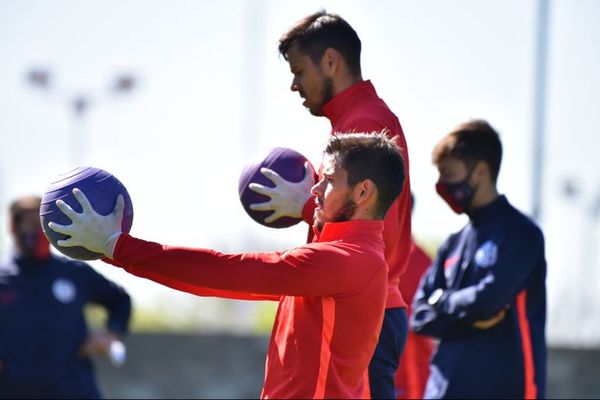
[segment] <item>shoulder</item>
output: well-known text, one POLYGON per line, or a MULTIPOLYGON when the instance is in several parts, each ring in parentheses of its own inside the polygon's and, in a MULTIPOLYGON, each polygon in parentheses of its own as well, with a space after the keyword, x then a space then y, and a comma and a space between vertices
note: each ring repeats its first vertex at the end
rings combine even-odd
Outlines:
POLYGON ((95 270, 86 262, 69 258, 59 255, 53 255, 51 263, 53 268, 67 274, 74 276, 76 275, 81 276, 88 276, 92 274, 95 274, 95 270))
POLYGON ((510 235, 514 235, 522 240, 535 240, 543 243, 544 239, 543 232, 534 220, 510 204, 509 205, 509 227, 510 235))
POLYGON ((345 124, 348 128, 355 131, 368 132, 379 132, 385 129, 389 130, 392 135, 397 135, 402 133, 398 119, 383 102, 370 102, 355 108, 352 112, 348 114, 345 124))
POLYGON ((387 269, 383 248, 383 244, 380 249, 374 243, 366 243, 358 241, 334 240, 325 242, 314 242, 289 250, 283 254, 283 258, 289 260, 294 259, 299 262, 343 270, 346 269, 354 269, 357 265, 362 267, 366 265, 370 268, 360 268, 364 270, 384 268, 387 269))
POLYGON ((53 255, 52 258, 53 262, 57 265, 62 267, 66 267, 78 269, 86 269, 91 268, 86 262, 65 257, 66 256, 58 255, 53 255))

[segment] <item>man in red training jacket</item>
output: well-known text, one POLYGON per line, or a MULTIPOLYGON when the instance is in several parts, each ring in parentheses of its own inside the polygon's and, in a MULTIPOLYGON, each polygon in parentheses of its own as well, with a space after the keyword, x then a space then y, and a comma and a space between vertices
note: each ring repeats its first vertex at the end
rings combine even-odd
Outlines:
POLYGON ((73 222, 69 225, 50 224, 50 228, 70 237, 57 243, 61 246, 80 246, 105 255, 105 261, 121 267, 133 274, 151 279, 174 288, 199 295, 246 299, 279 301, 279 305, 268 350, 262 398, 358 398, 364 390, 367 369, 377 343, 383 319, 387 292, 387 266, 384 255, 383 220, 387 210, 401 192, 405 175, 404 162, 395 142, 382 134, 352 134, 332 136, 324 153, 322 179, 311 189, 317 206, 314 213, 315 241, 284 252, 232 254, 223 254, 213 250, 170 246, 145 241, 120 232, 124 200, 120 195, 113 213, 103 216, 96 213, 83 193, 76 188, 72 191, 84 209, 79 214, 60 199, 56 204, 73 222))

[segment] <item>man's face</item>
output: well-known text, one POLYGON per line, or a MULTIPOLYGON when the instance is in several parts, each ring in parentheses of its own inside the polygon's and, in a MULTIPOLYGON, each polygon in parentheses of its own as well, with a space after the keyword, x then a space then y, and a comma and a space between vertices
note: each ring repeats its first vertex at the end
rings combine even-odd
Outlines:
POLYGON ((12 231, 14 238, 16 247, 24 258, 46 259, 49 255, 49 244, 42 230, 38 212, 35 210, 20 211, 13 219, 12 224, 12 231))
POLYGON ((458 183, 466 179, 469 172, 465 163, 461 160, 456 158, 448 157, 443 157, 439 162, 437 166, 439 174, 438 178, 438 182, 442 183, 451 184, 458 183))
POLYGON ((339 222, 351 220, 356 208, 356 204, 351 197, 352 192, 347 182, 347 171, 339 166, 330 155, 325 155, 323 161, 322 178, 312 189, 312 193, 316 197, 315 201, 317 205, 314 214, 314 227, 320 232, 326 222, 339 222))
POLYGON ((303 105, 309 110, 312 115, 321 116, 321 107, 333 97, 333 79, 324 74, 320 65, 314 63, 310 57, 300 51, 297 44, 293 44, 289 49, 287 53, 288 60, 293 77, 291 88, 292 91, 297 91, 304 100, 303 105))

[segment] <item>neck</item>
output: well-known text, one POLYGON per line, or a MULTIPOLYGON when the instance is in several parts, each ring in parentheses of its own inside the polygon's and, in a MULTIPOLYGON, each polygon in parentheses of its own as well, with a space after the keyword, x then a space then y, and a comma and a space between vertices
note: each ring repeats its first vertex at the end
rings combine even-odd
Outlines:
POLYGON ((352 76, 348 74, 344 74, 346 75, 334 79, 333 88, 333 93, 335 97, 340 93, 356 83, 363 81, 362 76, 352 76))
POLYGON ((357 208, 352 216, 351 220, 376 220, 381 219, 383 218, 378 218, 375 212, 374 207, 361 207, 357 208))
POLYGON ((486 190, 480 190, 474 197, 472 203, 472 208, 475 209, 486 206, 491 203, 499 197, 496 187, 491 187, 486 190))

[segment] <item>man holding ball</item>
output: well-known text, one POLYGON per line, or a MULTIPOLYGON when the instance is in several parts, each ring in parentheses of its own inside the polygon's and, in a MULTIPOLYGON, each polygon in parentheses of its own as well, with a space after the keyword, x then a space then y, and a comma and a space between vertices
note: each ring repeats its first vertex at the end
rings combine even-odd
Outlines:
POLYGON ((121 231, 124 198, 119 197, 114 211, 105 217, 96 213, 83 193, 74 188, 74 194, 83 207, 80 214, 59 199, 57 205, 73 222, 69 225, 48 224, 50 228, 69 237, 57 244, 61 246, 80 246, 105 255, 105 261, 121 267, 132 274, 150 279, 174 288, 199 295, 254 300, 273 300, 279 302, 266 362, 263 398, 359 398, 364 389, 366 372, 377 342, 384 315, 388 268, 384 256, 383 217, 402 190, 405 177, 404 162, 395 141, 381 134, 352 134, 332 136, 324 153, 322 179, 311 189, 316 205, 313 223, 316 241, 284 252, 224 254, 208 249, 195 249, 163 245, 135 238, 121 231))
MULTIPOLYGON (((406 268, 412 244, 411 235, 411 212, 408 150, 403 131, 398 119, 378 95, 370 80, 363 80, 360 60, 361 42, 355 30, 340 15, 319 11, 300 20, 283 35, 279 42, 279 52, 288 61, 293 77, 290 89, 304 99, 303 104, 313 116, 325 116, 332 124, 331 133, 364 132, 380 132, 386 129, 388 136, 396 138, 403 157, 406 178, 402 192, 386 214, 383 235, 385 246, 385 256, 389 271, 385 317, 378 344, 369 367, 370 395, 375 398, 396 398, 394 378, 405 343, 408 331, 406 304, 399 289, 400 277, 406 268)), ((275 189, 251 184, 251 188, 269 197, 270 201, 249 206, 254 210, 273 211, 268 218, 272 221, 279 217, 301 217, 310 225, 314 208, 309 189, 313 178, 307 174, 306 178, 299 183, 277 181, 275 189)))

